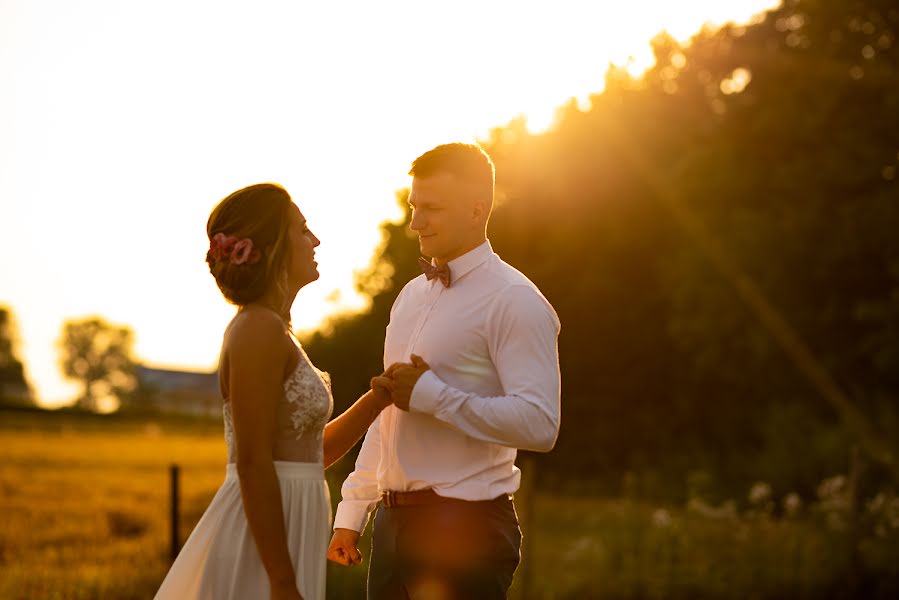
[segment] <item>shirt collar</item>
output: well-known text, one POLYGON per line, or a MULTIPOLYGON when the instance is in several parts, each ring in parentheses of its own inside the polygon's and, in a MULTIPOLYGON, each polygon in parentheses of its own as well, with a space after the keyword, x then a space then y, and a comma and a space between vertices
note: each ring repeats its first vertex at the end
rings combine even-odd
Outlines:
MULTIPOLYGON (((452 260, 447 263, 451 274, 451 280, 453 283, 459 280, 466 274, 482 264, 489 258, 494 255, 492 247, 488 239, 480 245, 466 253, 452 260)), ((434 264, 433 258, 431 263, 434 264)))

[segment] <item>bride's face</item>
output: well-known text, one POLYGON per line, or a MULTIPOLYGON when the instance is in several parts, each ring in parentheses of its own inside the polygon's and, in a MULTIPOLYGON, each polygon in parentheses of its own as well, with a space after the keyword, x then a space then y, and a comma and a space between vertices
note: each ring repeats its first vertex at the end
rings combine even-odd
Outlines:
POLYGON ((288 279, 290 286, 297 290, 309 283, 318 279, 319 275, 315 259, 315 248, 321 243, 309 228, 304 217, 296 205, 292 204, 289 216, 288 235, 288 242, 289 246, 287 263, 288 279))

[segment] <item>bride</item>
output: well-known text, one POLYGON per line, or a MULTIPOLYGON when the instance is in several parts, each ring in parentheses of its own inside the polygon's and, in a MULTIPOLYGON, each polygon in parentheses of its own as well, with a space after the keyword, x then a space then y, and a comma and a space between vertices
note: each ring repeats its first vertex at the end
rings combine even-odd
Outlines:
POLYGON ((155 596, 156 600, 229 599, 313 600, 325 598, 326 553, 330 537, 330 499, 323 471, 351 448, 390 400, 391 380, 383 375, 372 379, 372 389, 341 415, 328 423, 333 407, 329 377, 314 367, 291 332, 290 309, 298 290, 319 277, 314 255, 319 242, 283 186, 267 183, 246 187, 223 199, 211 213, 206 227, 210 245, 206 260, 224 297, 239 308, 224 334, 219 371, 228 459, 225 480, 191 534, 155 596))

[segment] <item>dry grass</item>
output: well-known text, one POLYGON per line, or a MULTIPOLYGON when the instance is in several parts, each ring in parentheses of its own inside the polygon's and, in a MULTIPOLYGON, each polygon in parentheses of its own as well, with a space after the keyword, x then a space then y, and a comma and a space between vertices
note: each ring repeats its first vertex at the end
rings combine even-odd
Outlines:
POLYGON ((149 598, 167 569, 169 485, 168 466, 175 461, 182 466, 182 541, 186 537, 224 477, 224 441, 203 425, 192 430, 181 425, 169 429, 155 422, 133 423, 109 419, 106 424, 83 423, 76 417, 51 417, 43 423, 34 415, 12 415, 13 424, 5 420, 0 430, 0 563, 0 598, 149 598))
MULTIPOLYGON (((219 422, 166 419, 56 415, 0 411, 0 599, 151 599, 169 566, 169 464, 182 465, 181 540, 185 540, 224 478, 225 447, 219 422)), ((662 509, 642 502, 614 499, 576 498, 542 494, 536 500, 531 528, 525 530, 525 550, 531 557, 530 598, 619 598, 850 597, 854 589, 845 586, 851 563, 845 534, 825 528, 810 512, 798 519, 779 519, 769 515, 734 514, 712 517, 681 508, 662 509)), ((881 566, 866 575, 875 587, 867 597, 889 597, 897 583, 895 536, 865 545, 881 566)), ((329 565, 328 598, 364 598, 365 567, 350 569, 329 565)), ((335 502, 346 464, 329 471, 329 482, 335 502)), ((524 572, 519 572, 512 596, 523 598, 524 572)), ((528 508, 520 496, 519 509, 528 508)))

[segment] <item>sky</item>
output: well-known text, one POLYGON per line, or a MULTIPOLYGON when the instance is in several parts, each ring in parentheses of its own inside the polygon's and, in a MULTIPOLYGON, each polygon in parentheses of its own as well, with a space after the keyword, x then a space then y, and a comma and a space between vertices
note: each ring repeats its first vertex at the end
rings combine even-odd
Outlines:
POLYGON ((94 315, 135 330, 135 357, 144 364, 208 371, 216 367, 222 334, 235 309, 223 300, 204 262, 208 243, 204 228, 211 208, 230 192, 253 183, 270 180, 286 186, 322 243, 316 252, 321 278, 300 291, 292 313, 295 327, 310 330, 332 313, 363 308, 364 300, 353 291, 353 272, 368 266, 380 240, 379 223, 401 216, 393 194, 409 184, 408 169, 412 159, 442 142, 482 140, 490 129, 523 115, 534 132, 551 127, 555 109, 575 97, 586 109, 589 95, 600 91, 608 64, 627 65, 635 74, 651 65, 650 40, 663 29, 684 42, 705 23, 743 22, 778 3, 774 0, 595 1, 343 1, 255 0, 251 2, 192 0, 0 0, 0 305, 11 308, 18 330, 18 353, 39 403, 50 407, 71 403, 78 387, 61 376, 57 343, 64 321, 94 315))

